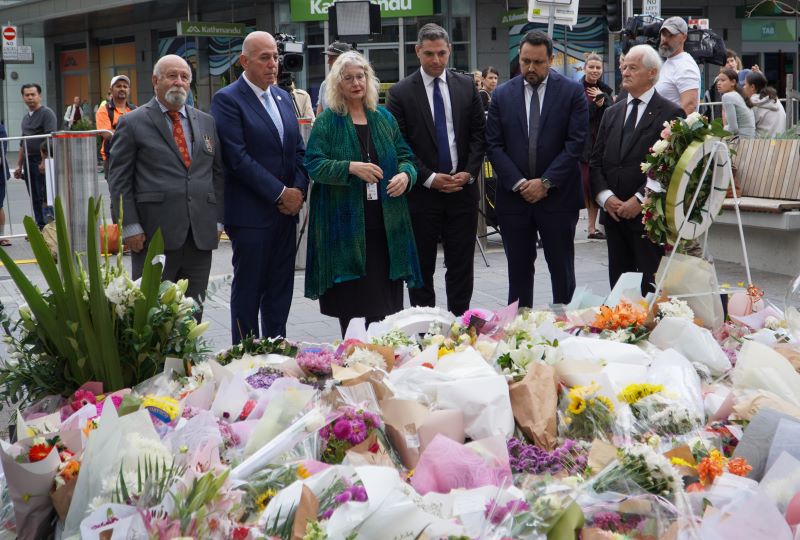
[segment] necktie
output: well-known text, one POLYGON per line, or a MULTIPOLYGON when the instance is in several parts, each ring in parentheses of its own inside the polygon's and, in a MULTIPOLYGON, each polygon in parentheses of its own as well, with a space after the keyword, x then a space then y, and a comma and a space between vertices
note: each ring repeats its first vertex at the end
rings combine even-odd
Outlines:
POLYGON ((262 93, 262 99, 265 105, 267 111, 278 131, 281 142, 283 144, 284 132, 284 128, 281 116, 274 103, 267 92, 262 93))
POLYGON ((634 139, 633 136, 638 116, 638 106, 641 102, 639 99, 635 98, 630 101, 631 109, 623 127, 621 146, 621 154, 626 154, 634 139))
POLYGON ((539 85, 531 85, 533 90, 530 102, 529 119, 528 130, 529 128, 529 178, 536 178, 536 165, 537 151, 538 135, 540 119, 540 105, 538 91, 539 85))
POLYGON ((438 160, 438 171, 448 174, 452 172, 453 166, 450 151, 450 147, 447 129, 445 109, 444 102, 439 84, 440 80, 438 77, 434 79, 433 101, 434 107, 434 118, 436 137, 438 160))
POLYGON ((188 170, 191 161, 179 112, 177 111, 167 111, 167 113, 172 122, 173 132, 173 137, 178 148, 185 166, 188 170))

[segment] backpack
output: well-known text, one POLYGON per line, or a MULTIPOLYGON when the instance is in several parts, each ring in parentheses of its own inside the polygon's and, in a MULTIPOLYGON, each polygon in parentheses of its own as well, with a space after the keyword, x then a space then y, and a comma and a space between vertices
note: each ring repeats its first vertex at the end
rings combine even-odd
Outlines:
MULTIPOLYGON (((113 100, 106 102, 106 109, 109 117, 110 123, 112 130, 114 129, 114 118, 116 109, 114 105, 113 100)), ((108 163, 110 156, 110 146, 111 138, 110 138, 103 141, 103 148, 106 159, 105 162, 108 163)), ((126 101, 126 105, 131 111, 137 108, 136 106, 126 101)))

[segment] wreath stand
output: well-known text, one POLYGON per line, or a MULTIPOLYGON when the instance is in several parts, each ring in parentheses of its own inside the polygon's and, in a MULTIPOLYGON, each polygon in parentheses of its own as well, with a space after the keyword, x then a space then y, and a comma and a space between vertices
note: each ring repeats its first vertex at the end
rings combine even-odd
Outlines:
MULTIPOLYGON (((674 245, 678 246, 681 239, 695 239, 704 236, 703 255, 705 255, 708 242, 708 230, 722 207, 729 186, 732 182, 733 177, 730 154, 726 143, 721 138, 709 136, 704 140, 691 143, 681 156, 673 174, 667 192, 665 212, 669 231, 674 233, 674 245), (709 155, 688 209, 684 213, 684 203, 691 174, 700 162, 709 155), (701 209, 702 221, 698 223, 689 221, 703 187, 707 181, 711 183, 711 191, 704 205, 701 209)), ((753 284, 739 207, 739 198, 735 188, 733 190, 734 206, 741 244, 746 275, 748 284, 753 284)), ((650 311, 659 297, 673 259, 677 249, 672 249, 648 307, 650 311)))

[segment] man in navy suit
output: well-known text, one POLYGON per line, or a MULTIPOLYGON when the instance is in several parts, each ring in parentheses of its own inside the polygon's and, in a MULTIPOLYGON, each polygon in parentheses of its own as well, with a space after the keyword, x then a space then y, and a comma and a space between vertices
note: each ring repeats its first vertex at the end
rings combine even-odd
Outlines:
POLYGON ((269 33, 257 31, 249 34, 244 40, 240 60, 245 72, 236 82, 216 93, 210 110, 216 121, 226 173, 225 198, 225 229, 232 242, 234 275, 231 296, 232 340, 234 345, 247 335, 259 336, 258 317, 261 314, 261 336, 266 337, 286 336, 286 324, 292 300, 297 216, 303 204, 308 185, 308 176, 303 164, 305 149, 289 94, 275 86, 279 58, 276 40, 269 33))
POLYGON ((551 278, 553 303, 568 303, 575 289, 574 252, 574 237, 579 211, 583 205, 581 177, 578 165, 588 128, 588 108, 582 85, 550 70, 553 59, 552 40, 541 31, 531 31, 521 41, 519 53, 521 74, 496 88, 489 110, 486 128, 487 155, 497 174, 496 214, 508 263, 509 287, 508 303, 519 300, 519 307, 531 307, 533 303, 533 282, 537 232, 541 239, 551 278))

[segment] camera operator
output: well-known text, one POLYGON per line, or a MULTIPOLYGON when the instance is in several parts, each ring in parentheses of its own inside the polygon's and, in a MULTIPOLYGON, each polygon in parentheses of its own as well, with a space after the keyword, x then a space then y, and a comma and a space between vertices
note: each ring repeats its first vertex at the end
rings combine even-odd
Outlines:
POLYGON ((671 101, 682 108, 687 116, 697 110, 701 78, 699 67, 690 54, 684 51, 684 46, 688 33, 688 25, 681 17, 670 17, 661 25, 659 53, 665 60, 656 87, 657 92, 663 97, 671 101))

